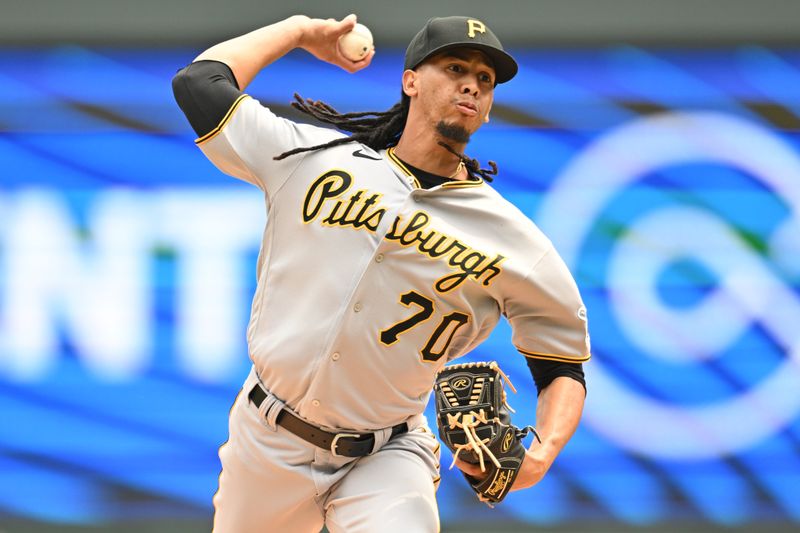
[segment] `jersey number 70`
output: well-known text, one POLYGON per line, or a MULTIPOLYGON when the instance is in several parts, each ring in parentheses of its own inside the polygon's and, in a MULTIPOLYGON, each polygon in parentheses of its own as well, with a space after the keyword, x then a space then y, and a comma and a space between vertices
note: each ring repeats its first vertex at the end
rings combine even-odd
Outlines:
MULTIPOLYGON (((457 330, 469 322, 469 315, 457 311, 453 311, 443 317, 424 346, 420 351, 423 361, 432 362, 438 361, 446 352, 457 330)), ((433 301, 413 290, 401 295, 400 303, 409 308, 413 304, 420 308, 418 312, 380 332, 380 340, 382 344, 389 346, 397 342, 399 335, 419 325, 427 320, 434 314, 435 306, 433 301)))

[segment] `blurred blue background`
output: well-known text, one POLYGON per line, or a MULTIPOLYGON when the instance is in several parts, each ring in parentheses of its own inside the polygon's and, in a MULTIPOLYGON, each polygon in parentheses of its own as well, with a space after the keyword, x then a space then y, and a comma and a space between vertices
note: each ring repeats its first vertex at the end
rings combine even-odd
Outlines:
MULTIPOLYGON (((468 523, 487 532, 508 523, 520 527, 625 528, 659 526, 675 531, 694 523, 709 528, 800 527, 800 99, 800 46, 731 45, 711 47, 613 45, 546 48, 510 47, 522 67, 516 80, 498 88, 491 122, 476 135, 467 153, 483 161, 496 160, 501 172, 492 185, 543 228, 574 272, 589 311, 593 359, 585 365, 589 393, 583 423, 542 484, 513 495, 493 511, 478 504, 445 455, 438 500, 444 526, 468 523)), ((0 49, 0 532, 34 524, 117 529, 121 524, 166 521, 201 529, 209 520, 219 467, 217 449, 227 438, 227 412, 249 368, 244 333, 255 282, 255 260, 266 215, 259 190, 218 173, 194 145, 192 131, 171 98, 170 80, 176 70, 191 61, 201 47, 122 48, 97 45, 55 44, 0 49)), ((388 109, 398 98, 403 49, 386 47, 367 70, 352 76, 297 52, 277 62, 247 90, 277 112, 300 120, 288 106, 292 92, 327 101, 341 111, 388 109)), ((523 358, 510 346, 510 329, 504 323, 468 359, 498 359, 520 392, 510 400, 519 423, 533 423, 536 393, 523 358)))

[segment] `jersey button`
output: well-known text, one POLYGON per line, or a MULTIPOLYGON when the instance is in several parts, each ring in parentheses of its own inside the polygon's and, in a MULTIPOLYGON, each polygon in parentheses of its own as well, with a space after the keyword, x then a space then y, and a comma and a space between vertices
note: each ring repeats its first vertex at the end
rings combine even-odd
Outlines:
POLYGON ((359 312, 361 311, 363 307, 361 303, 360 302, 356 302, 353 308, 355 312, 359 312))
POLYGON ((381 253, 380 253, 376 255, 375 260, 378 263, 382 262, 384 259, 384 255, 381 253))
POLYGON ((320 401, 316 399, 313 399, 312 402, 311 402, 314 407, 319 407, 320 405, 320 401))
POLYGON ((331 357, 333 361, 338 361, 340 357, 340 355, 338 352, 334 352, 331 357))

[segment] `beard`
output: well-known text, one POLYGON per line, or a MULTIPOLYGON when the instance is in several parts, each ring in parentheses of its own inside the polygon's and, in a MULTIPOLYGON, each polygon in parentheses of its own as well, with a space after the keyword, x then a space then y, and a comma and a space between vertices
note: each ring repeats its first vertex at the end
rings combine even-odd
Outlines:
POLYGON ((457 143, 467 144, 470 139, 470 132, 463 127, 456 124, 450 124, 440 121, 436 126, 436 130, 439 135, 445 139, 453 141, 457 143))

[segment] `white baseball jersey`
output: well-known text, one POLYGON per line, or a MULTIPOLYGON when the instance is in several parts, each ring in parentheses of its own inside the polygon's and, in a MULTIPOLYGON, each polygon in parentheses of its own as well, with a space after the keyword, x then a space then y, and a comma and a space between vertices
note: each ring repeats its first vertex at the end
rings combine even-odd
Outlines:
POLYGON ((590 358, 585 310, 572 276, 550 242, 531 221, 482 180, 454 181, 429 189, 420 189, 415 178, 390 150, 378 152, 356 143, 294 155, 277 162, 273 157, 296 147, 318 145, 343 135, 333 130, 295 123, 279 117, 246 94, 237 101, 218 128, 196 141, 203 152, 221 171, 254 184, 265 192, 268 215, 257 269, 258 279, 247 336, 250 356, 264 385, 299 415, 313 423, 330 428, 364 431, 395 425, 424 410, 438 370, 448 361, 467 353, 485 339, 503 314, 509 319, 513 332, 512 342, 524 356, 578 363, 590 358))

